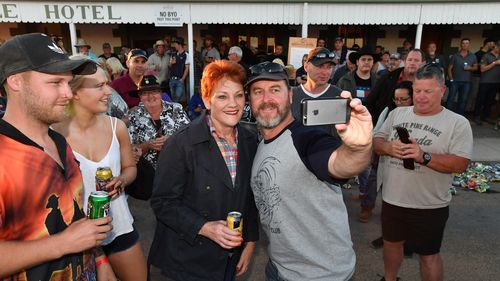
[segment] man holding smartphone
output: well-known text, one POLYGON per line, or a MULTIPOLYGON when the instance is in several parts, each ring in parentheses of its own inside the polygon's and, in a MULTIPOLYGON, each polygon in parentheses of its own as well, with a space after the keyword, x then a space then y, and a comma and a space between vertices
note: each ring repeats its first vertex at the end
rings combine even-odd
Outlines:
MULTIPOLYGON (((263 229, 269 238, 270 244, 268 248, 270 260, 266 268, 266 281, 287 280, 291 281, 306 280, 328 281, 333 280, 348 280, 353 276, 355 264, 355 254, 352 246, 346 208, 343 201, 340 184, 364 169, 368 163, 371 155, 371 138, 372 124, 369 112, 358 99, 350 100, 351 114, 349 123, 335 125, 340 140, 321 129, 313 127, 305 127, 295 120, 291 113, 292 93, 288 83, 288 77, 282 66, 278 64, 266 62, 250 67, 251 74, 245 86, 248 92, 252 111, 261 129, 263 140, 259 145, 253 164, 251 184, 263 229)), ((350 98, 349 92, 340 93, 343 98, 350 98)))
POLYGON ((377 154, 387 158, 384 163, 382 198, 382 228, 384 244, 384 260, 385 276, 382 280, 393 281, 398 280, 397 274, 403 259, 403 244, 407 241, 411 249, 420 256, 420 269, 422 280, 443 280, 443 264, 439 254, 446 222, 448 218, 451 195, 448 191, 452 181, 452 173, 461 173, 467 168, 472 154, 473 141, 471 128, 467 119, 441 106, 441 101, 446 89, 443 70, 439 64, 429 63, 416 72, 413 87, 413 98, 414 106, 399 107, 390 112, 382 127, 374 133, 374 149, 377 154), (396 127, 402 127, 408 130, 411 143, 406 144, 397 138, 396 127), (403 168, 403 159, 411 159, 416 162, 413 170, 403 168))

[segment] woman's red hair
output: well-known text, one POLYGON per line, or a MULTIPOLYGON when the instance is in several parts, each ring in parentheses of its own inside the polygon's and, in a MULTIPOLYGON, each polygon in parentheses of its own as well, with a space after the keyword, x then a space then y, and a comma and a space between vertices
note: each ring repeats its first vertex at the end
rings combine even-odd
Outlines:
POLYGON ((201 88, 202 98, 210 99, 213 92, 217 85, 219 81, 225 78, 234 82, 244 84, 246 77, 245 71, 242 66, 236 63, 226 60, 216 60, 205 67, 202 78, 201 83, 201 88))

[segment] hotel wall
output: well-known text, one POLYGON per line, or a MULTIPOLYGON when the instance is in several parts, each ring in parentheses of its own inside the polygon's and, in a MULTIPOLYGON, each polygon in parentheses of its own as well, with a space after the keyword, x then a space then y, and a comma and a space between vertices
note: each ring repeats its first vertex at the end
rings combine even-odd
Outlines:
POLYGON ((98 55, 102 54, 102 44, 106 42, 111 44, 112 48, 119 47, 122 45, 121 38, 119 37, 113 37, 113 33, 112 30, 118 28, 118 25, 114 24, 77 24, 76 28, 80 33, 80 37, 84 39, 92 48, 91 49, 92 52, 98 55))

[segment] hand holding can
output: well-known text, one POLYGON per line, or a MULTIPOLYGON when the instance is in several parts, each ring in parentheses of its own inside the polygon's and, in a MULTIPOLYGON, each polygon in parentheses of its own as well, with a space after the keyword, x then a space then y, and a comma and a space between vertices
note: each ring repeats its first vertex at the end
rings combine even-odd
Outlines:
POLYGON ((227 214, 227 226, 232 230, 238 231, 241 235, 242 234, 243 226, 243 221, 242 214, 239 212, 234 211, 227 214))
POLYGON ((87 217, 90 219, 95 219, 107 217, 109 216, 110 199, 111 199, 108 193, 104 191, 96 191, 91 193, 88 200, 87 211, 87 217))
POLYGON ((112 191, 112 188, 108 188, 107 186, 113 179, 113 174, 110 168, 108 167, 98 167, 96 171, 95 181, 96 183, 96 191, 104 191, 108 192, 112 191))

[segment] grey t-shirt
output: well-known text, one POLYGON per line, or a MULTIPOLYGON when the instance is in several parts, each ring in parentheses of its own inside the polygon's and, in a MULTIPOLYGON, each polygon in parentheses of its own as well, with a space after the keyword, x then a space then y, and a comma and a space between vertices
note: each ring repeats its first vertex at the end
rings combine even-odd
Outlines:
POLYGON ((332 152, 341 145, 340 141, 320 129, 305 127, 294 121, 275 138, 260 143, 253 163, 251 184, 263 229, 269 239, 268 254, 278 270, 280 277, 289 281, 319 281, 348 280, 353 275, 355 263, 355 255, 352 245, 346 208, 344 204, 340 187, 332 184, 343 180, 337 181, 330 177, 328 171, 328 160, 332 152))
MULTIPOLYGON (((418 116, 413 111, 414 106, 397 108, 390 112, 386 120, 380 129, 374 133, 374 138, 381 138, 391 141, 397 139, 396 126, 405 127, 409 132, 410 138, 416 139, 422 150, 432 154, 451 154, 470 159, 472 154, 473 140, 471 127, 467 119, 444 108, 438 114, 431 116, 418 116)), ((434 209, 448 206, 451 200, 451 195, 449 191, 452 181, 452 173, 441 173, 415 162, 415 169, 411 170, 403 168, 403 160, 383 155, 383 179, 382 198, 387 203, 405 208, 428 209, 434 209)))
POLYGON ((453 76, 453 80, 459 82, 470 82, 472 77, 472 71, 468 71, 464 70, 465 64, 466 62, 468 66, 472 66, 477 63, 477 59, 474 53, 469 52, 467 56, 465 57, 464 57, 458 52, 451 57, 450 64, 453 65, 452 72, 453 76))
MULTIPOLYGON (((489 70, 481 73, 480 83, 500 83, 500 65, 495 66, 489 70)), ((497 60, 500 60, 500 55, 495 57, 491 52, 489 53, 484 54, 481 60, 481 65, 488 65, 492 63, 497 60)))

